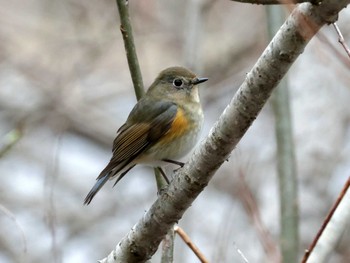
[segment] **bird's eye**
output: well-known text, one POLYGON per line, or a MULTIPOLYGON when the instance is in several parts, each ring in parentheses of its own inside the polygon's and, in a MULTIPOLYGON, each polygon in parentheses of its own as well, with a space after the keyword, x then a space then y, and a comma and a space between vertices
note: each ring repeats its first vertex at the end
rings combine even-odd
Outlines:
POLYGON ((175 80, 174 78, 173 85, 176 87, 181 87, 183 85, 183 81, 181 79, 177 78, 175 80))

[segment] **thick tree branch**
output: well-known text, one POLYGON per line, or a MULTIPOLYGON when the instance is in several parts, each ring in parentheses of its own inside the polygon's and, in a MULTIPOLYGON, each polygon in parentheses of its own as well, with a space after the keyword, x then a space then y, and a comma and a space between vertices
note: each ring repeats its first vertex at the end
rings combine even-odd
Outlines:
POLYGON ((183 168, 179 170, 166 191, 162 193, 143 217, 120 242, 107 258, 100 262, 144 262, 153 256, 165 234, 179 220, 195 199, 206 186, 213 175, 230 154, 257 116, 268 99, 271 93, 296 59, 303 51, 309 41, 324 24, 333 23, 337 19, 338 13, 348 4, 350 0, 324 0, 321 5, 301 4, 292 13, 263 53, 253 68, 247 75, 244 82, 211 131, 209 135, 194 152, 189 161, 183 168))

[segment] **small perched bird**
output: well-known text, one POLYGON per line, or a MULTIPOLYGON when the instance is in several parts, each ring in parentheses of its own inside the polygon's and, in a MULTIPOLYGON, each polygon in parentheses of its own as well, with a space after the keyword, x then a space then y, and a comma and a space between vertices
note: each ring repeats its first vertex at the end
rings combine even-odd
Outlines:
POLYGON ((113 144, 113 155, 109 163, 96 179, 97 181, 84 200, 84 204, 89 204, 96 194, 108 180, 116 178, 115 184, 119 182, 125 174, 131 170, 137 164, 147 164, 158 168, 166 163, 183 164, 175 160, 184 156, 194 147, 198 140, 203 121, 203 114, 198 92, 198 84, 202 83, 208 80, 207 78, 198 78, 194 73, 187 69, 180 67, 170 67, 160 72, 160 73, 146 93, 133 108, 126 121, 119 129, 113 144))

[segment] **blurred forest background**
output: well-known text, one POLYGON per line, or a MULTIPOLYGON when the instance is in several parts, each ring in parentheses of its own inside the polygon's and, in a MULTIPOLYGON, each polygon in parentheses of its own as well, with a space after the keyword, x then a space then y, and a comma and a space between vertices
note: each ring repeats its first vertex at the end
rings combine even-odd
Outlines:
MULTIPOLYGON (((97 176, 110 159, 112 143, 117 129, 124 121, 136 101, 126 60, 116 3, 111 0, 49 0, 10 1, 0 0, 0 138, 2 153, 0 157, 0 262, 93 262, 106 256, 152 204, 158 195, 152 169, 145 167, 134 168, 114 189, 111 182, 102 189, 89 206, 83 206, 83 199, 93 185, 97 176)), ((136 45, 145 86, 149 86, 159 71, 169 66, 178 65, 186 66, 210 80, 200 89, 205 113, 204 137, 236 91, 248 72, 268 43, 265 7, 226 1, 179 1, 144 0, 129 2, 136 45)), ((325 27, 311 42, 289 72, 290 92, 299 183, 301 255, 313 238, 350 173, 350 67, 333 27, 325 27)), ((242 204, 241 190, 243 177, 255 196, 262 222, 278 247, 279 235, 279 199, 276 174, 276 148, 273 110, 267 105, 226 163, 219 170, 207 188, 194 203, 179 224, 211 262, 243 262, 236 248, 241 250, 250 262, 268 262, 257 228, 242 204)), ((350 233, 349 228, 344 234, 329 262, 349 263, 350 253, 350 233)), ((178 237, 175 244, 175 262, 198 262, 192 253, 178 237)), ((344 35, 346 42, 350 42, 350 8, 341 12, 338 24, 344 35)), ((152 261, 159 262, 159 252, 152 261)))

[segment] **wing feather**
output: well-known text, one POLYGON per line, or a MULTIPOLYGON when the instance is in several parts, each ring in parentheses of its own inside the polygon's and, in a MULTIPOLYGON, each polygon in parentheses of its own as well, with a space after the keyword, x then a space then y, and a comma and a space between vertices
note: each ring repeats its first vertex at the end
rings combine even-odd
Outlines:
POLYGON ((130 114, 126 123, 119 128, 116 139, 114 141, 112 151, 113 155, 110 161, 97 178, 97 181, 86 197, 84 203, 85 204, 89 204, 93 198, 106 182, 117 175, 118 177, 115 184, 131 169, 135 166, 134 160, 141 154, 157 142, 165 134, 169 131, 178 111, 177 107, 173 102, 153 101, 149 98, 146 97, 138 102, 130 114), (144 112, 148 112, 145 116, 144 112))
POLYGON ((143 107, 138 107, 138 103, 131 113, 127 121, 118 131, 117 137, 115 139, 113 145, 113 155, 109 163, 97 178, 98 179, 102 178, 106 173, 110 173, 110 178, 111 178, 124 169, 130 162, 134 160, 142 153, 150 147, 169 130, 177 112, 177 106, 170 102, 158 102, 154 103, 147 103, 147 109, 149 114, 141 121, 136 117, 144 115, 137 112, 143 107), (148 121, 151 116, 155 116, 152 120, 148 121))

